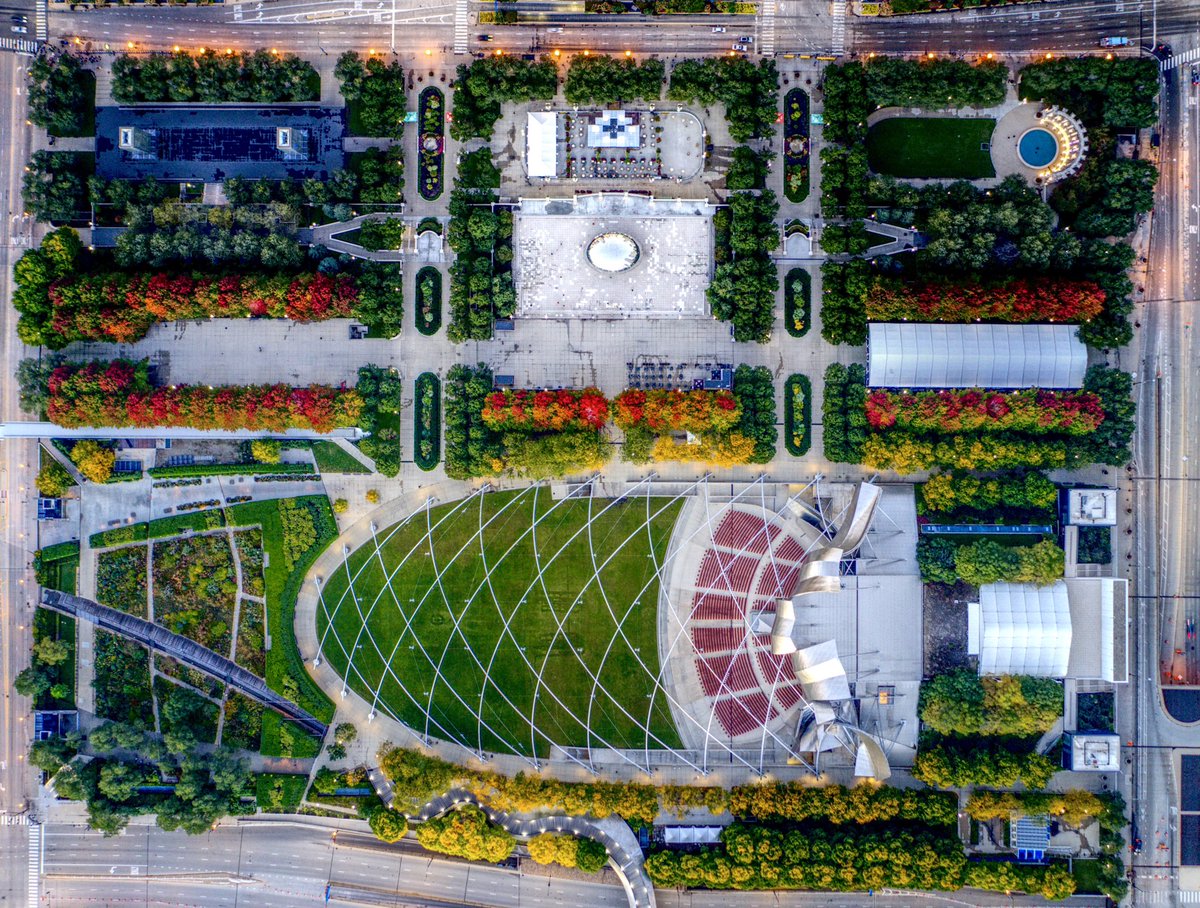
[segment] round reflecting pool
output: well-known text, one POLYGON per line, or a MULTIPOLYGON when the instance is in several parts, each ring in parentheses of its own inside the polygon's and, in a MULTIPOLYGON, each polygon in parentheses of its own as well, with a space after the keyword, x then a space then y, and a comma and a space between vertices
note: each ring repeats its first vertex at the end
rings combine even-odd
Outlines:
POLYGON ((1018 147, 1019 157, 1026 166, 1036 169, 1044 168, 1051 164, 1057 156, 1059 150, 1057 140, 1053 134, 1047 129, 1036 127, 1025 132, 1019 140, 1018 147))

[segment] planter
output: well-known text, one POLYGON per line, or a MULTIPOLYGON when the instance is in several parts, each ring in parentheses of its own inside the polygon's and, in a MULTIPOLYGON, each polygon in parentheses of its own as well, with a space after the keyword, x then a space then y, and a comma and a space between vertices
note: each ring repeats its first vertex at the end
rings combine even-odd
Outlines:
POLYGON ((440 382, 436 375, 425 371, 415 381, 414 414, 414 461, 421 470, 428 471, 435 469, 440 461, 440 437, 441 431, 440 414, 441 392, 440 382))
POLYGON ((419 94, 418 119, 420 131, 418 162, 418 192, 424 200, 433 201, 442 196, 444 185, 444 138, 445 102, 443 92, 435 86, 429 86, 419 94))
POLYGON ((442 322, 442 275, 435 266, 425 266, 416 274, 416 303, 415 320, 417 331, 426 336, 432 336, 439 330, 442 322))
POLYGON ((802 456, 810 450, 812 438, 811 425, 811 384, 806 375, 796 373, 789 376, 784 385, 784 435, 785 445, 789 453, 795 456, 802 456))
POLYGON ((784 317, 787 333, 793 337, 803 337, 811 328, 811 276, 805 268, 793 268, 787 273, 784 284, 785 296, 785 308, 784 317))
POLYGON ((784 103, 784 174, 785 194, 789 201, 796 203, 804 201, 809 193, 809 98, 804 90, 797 88, 787 92, 784 103))

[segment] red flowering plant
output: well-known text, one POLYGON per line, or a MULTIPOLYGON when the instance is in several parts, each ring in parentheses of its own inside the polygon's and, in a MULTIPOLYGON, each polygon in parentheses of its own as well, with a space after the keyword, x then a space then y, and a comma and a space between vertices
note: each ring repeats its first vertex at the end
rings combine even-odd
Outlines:
POLYGON ((733 393, 727 390, 691 390, 685 391, 658 389, 646 391, 630 389, 621 393, 614 401, 614 414, 617 425, 625 431, 639 426, 658 434, 686 430, 695 434, 729 432, 739 423, 742 408, 733 393))
POLYGON ((1042 322, 1061 322, 1076 323, 1088 321, 1101 313, 1106 299, 1104 291, 1094 282, 1050 277, 1029 277, 986 283, 964 283, 942 281, 914 284, 886 278, 876 278, 866 295, 867 318, 872 321, 910 321, 959 323, 977 321, 1019 323, 1042 322))
POLYGON ((481 414, 485 424, 494 431, 511 432, 557 432, 575 430, 599 431, 607 423, 609 416, 609 402, 598 389, 592 387, 581 390, 527 390, 523 389, 496 391, 488 396, 481 414))
POLYGON ((321 432, 355 425, 362 413, 363 400, 355 390, 321 385, 298 387, 282 385, 154 387, 149 381, 147 364, 118 360, 108 363, 97 362, 61 366, 50 375, 47 411, 50 421, 65 427, 94 426, 133 427, 188 427, 205 429, 282 431, 293 427, 321 432))
POLYGON ((876 431, 896 429, 942 433, 1017 431, 1032 434, 1050 434, 1085 435, 1095 431, 1105 419, 1101 399, 1092 392, 1029 390, 1006 392, 975 389, 931 391, 912 393, 896 392, 876 389, 866 396, 866 412, 868 423, 876 431))

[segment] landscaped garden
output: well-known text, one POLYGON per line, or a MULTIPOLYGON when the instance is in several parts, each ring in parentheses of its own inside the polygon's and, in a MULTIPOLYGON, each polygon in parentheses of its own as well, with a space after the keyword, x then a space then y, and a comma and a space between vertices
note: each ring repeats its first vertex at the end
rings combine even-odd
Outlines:
POLYGON ((428 471, 434 469, 440 461, 441 439, 441 384, 435 373, 425 372, 418 376, 415 383, 414 410, 414 460, 421 469, 428 471))
POLYGON ((432 336, 440 329, 442 321, 442 282, 441 273, 435 266, 425 266, 416 274, 416 326, 418 331, 425 336, 432 336))
POLYGON ((893 117, 880 120, 868 130, 866 140, 869 164, 873 172, 906 179, 966 179, 971 180, 995 177, 989 146, 997 122, 990 118, 928 117, 893 117))
POLYGON ((808 333, 812 322, 811 291, 811 276, 806 269, 797 267, 789 270, 784 282, 785 300, 784 323, 788 334, 793 337, 802 337, 808 333))
POLYGON ((225 533, 155 543, 153 551, 154 595, 154 622, 219 653, 228 653, 231 645, 238 585, 229 540, 225 533))
POLYGON ((367 435, 357 443, 363 454, 372 459, 378 472, 386 476, 396 476, 400 471, 401 445, 399 436, 400 412, 402 403, 403 383, 396 370, 368 365, 358 369, 358 380, 355 387, 356 392, 363 402, 362 411, 358 421, 360 427, 367 435))
POLYGON ((419 99, 418 120, 420 124, 418 168, 418 189, 423 199, 431 201, 440 197, 444 187, 444 138, 445 102, 443 93, 435 86, 429 86, 420 93, 419 99))
POLYGON ((406 74, 398 60, 388 62, 372 53, 365 62, 356 51, 347 51, 339 57, 333 73, 341 85, 341 92, 347 103, 348 111, 348 128, 351 135, 397 138, 402 137, 406 108, 405 84, 406 74))
POLYGON ((811 395, 811 383, 806 375, 795 373, 788 377, 784 385, 784 436, 786 449, 794 456, 802 456, 808 452, 812 444, 811 395))
POLYGON ((655 609, 638 605, 658 602, 657 563, 661 563, 679 508, 678 502, 655 503, 647 531, 645 503, 552 499, 548 487, 533 487, 519 493, 489 493, 480 500, 439 505, 403 524, 378 531, 380 550, 369 544, 350 554, 345 570, 332 571, 323 589, 316 633, 325 636, 324 657, 358 692, 374 701, 412 727, 474 748, 545 755, 551 742, 581 746, 598 745, 598 737, 621 747, 679 746, 667 705, 655 683, 658 670, 655 609), (350 577, 356 597, 371 609, 346 606, 350 577), (363 648, 351 650, 367 615, 363 648), (498 606, 489 591, 508 591, 498 606))
POLYGON ((808 94, 803 89, 795 88, 786 93, 784 104, 784 167, 785 195, 790 202, 797 203, 804 201, 809 195, 809 121, 810 111, 808 94))

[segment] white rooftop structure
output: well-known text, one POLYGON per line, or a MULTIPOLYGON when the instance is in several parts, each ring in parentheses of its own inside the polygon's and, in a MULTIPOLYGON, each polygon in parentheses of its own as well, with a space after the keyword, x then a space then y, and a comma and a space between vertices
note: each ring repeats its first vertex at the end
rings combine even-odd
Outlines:
POLYGON ((979 674, 1026 674, 1045 677, 1101 680, 1116 683, 1127 681, 1127 580, 1115 578, 1069 578, 1044 586, 1008 583, 984 584, 980 589, 980 602, 968 604, 968 653, 979 656, 979 674))
POLYGON ((1117 514, 1117 491, 1113 489, 1070 489, 1067 493, 1067 522, 1072 525, 1083 526, 1115 526, 1117 514))
POLYGON ((1109 772, 1120 771, 1120 738, 1116 734, 1104 733, 1072 733, 1065 736, 1065 746, 1064 761, 1066 767, 1073 771, 1098 772, 1109 772))
POLYGON ((720 842, 720 835, 723 830, 722 826, 668 826, 663 828, 664 843, 671 845, 694 844, 715 844, 720 842))
POLYGON ((1074 325, 1023 325, 895 323, 873 323, 869 326, 868 385, 872 387, 907 388, 964 388, 1015 389, 1032 388, 1061 389, 1080 388, 1087 366, 1087 351, 1074 325))
POLYGON ((603 111, 596 115, 594 121, 587 126, 587 145, 591 148, 639 148, 641 144, 640 124, 636 120, 636 116, 624 110, 618 111, 603 111))
POLYGON ((526 169, 529 177, 552 178, 558 175, 557 156, 557 147, 558 113, 545 111, 527 113, 526 142, 526 169))
POLYGON ((980 589, 980 602, 968 606, 968 652, 979 656, 980 675, 1021 674, 1057 678, 1066 677, 1071 652, 1072 626, 1066 583, 1059 581, 1045 586, 1008 583, 985 584, 980 589))

